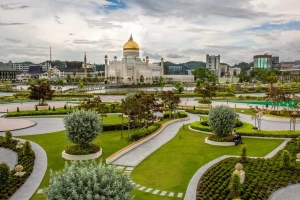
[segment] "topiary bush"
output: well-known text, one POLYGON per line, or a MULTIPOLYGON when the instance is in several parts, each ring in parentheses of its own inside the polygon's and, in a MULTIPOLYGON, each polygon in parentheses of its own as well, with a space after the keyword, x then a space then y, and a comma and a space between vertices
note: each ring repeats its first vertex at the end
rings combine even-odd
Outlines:
POLYGON ((102 125, 98 116, 97 112, 89 110, 90 111, 81 110, 77 110, 72 113, 68 114, 63 120, 65 125, 67 139, 71 142, 77 144, 81 145, 83 147, 88 147, 91 142, 102 132, 102 125))
POLYGON ((233 198, 238 198, 240 194, 240 192, 242 188, 240 181, 240 177, 239 175, 234 173, 231 177, 230 183, 229 186, 230 192, 230 196, 233 198))
POLYGON ((241 163, 243 163, 243 164, 247 162, 247 147, 245 146, 242 147, 241 159, 241 163))
POLYGON ((281 167, 285 168, 283 169, 288 169, 290 166, 290 160, 291 160, 289 151, 285 150, 283 150, 282 155, 281 167))
POLYGON ((32 152, 31 145, 29 141, 25 141, 24 145, 23 146, 23 153, 24 155, 28 155, 32 154, 32 152))
POLYGON ((234 128, 236 123, 235 122, 236 116, 237 116, 233 109, 230 108, 230 107, 223 105, 218 105, 212 108, 211 109, 209 115, 208 123, 212 130, 215 134, 221 137, 225 137, 231 134, 232 129, 234 128))
POLYGON ((2 162, 1 164, 0 162, 0 184, 3 185, 1 184, 5 185, 8 181, 10 178, 10 171, 9 167, 6 163, 2 162))
POLYGON ((5 132, 5 138, 7 143, 10 143, 12 140, 12 135, 11 131, 7 130, 5 132))
POLYGON ((50 182, 49 186, 44 190, 44 194, 48 200, 57 199, 112 199, 133 200, 131 193, 134 189, 134 187, 129 176, 125 173, 122 173, 113 166, 109 165, 107 166, 101 163, 98 164, 94 161, 91 162, 75 161, 70 164, 66 163, 63 171, 56 172, 50 171, 50 182))

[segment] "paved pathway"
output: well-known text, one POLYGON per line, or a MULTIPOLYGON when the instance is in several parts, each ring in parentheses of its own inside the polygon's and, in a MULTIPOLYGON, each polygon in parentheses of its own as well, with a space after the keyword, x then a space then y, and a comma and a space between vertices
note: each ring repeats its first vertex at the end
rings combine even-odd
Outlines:
POLYGON ((199 116, 197 115, 190 115, 189 114, 190 118, 188 121, 177 122, 169 125, 164 128, 159 135, 158 135, 152 139, 146 142, 122 156, 113 162, 112 164, 118 165, 131 166, 136 166, 147 157, 162 146, 163 145, 172 139, 177 133, 180 127, 184 124, 190 123, 194 121, 199 120, 199 116))
POLYGON ((274 192, 269 198, 269 200, 300 200, 300 184, 294 184, 283 188, 281 188, 274 192))
POLYGON ((18 156, 17 153, 9 149, 4 148, 0 147, 0 163, 4 162, 5 163, 9 166, 12 171, 16 165, 18 160, 18 156))

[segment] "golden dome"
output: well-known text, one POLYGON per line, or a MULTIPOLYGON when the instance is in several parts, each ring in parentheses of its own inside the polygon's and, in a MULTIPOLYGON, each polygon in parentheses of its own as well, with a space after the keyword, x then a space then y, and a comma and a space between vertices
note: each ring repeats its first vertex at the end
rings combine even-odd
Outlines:
POLYGON ((139 50, 139 45, 135 42, 133 40, 132 35, 131 35, 128 41, 124 44, 123 49, 124 50, 139 50))

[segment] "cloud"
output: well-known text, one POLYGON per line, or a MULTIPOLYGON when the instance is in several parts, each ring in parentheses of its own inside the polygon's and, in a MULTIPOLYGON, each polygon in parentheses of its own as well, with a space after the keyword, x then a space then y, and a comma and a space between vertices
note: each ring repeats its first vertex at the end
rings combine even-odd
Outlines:
POLYGON ((19 40, 14 39, 10 38, 4 38, 5 40, 15 43, 21 43, 21 41, 19 40))
POLYGON ((55 22, 57 22, 59 24, 63 24, 60 20, 61 18, 59 16, 55 15, 54 18, 55 18, 55 22))
POLYGON ((169 53, 165 56, 168 58, 184 58, 185 56, 184 55, 180 55, 175 53, 169 53))
POLYGON ((147 56, 151 59, 159 60, 159 59, 163 57, 163 56, 156 53, 143 52, 143 56, 147 56))
POLYGON ((20 25, 24 25, 28 23, 4 23, 0 22, 0 26, 11 26, 20 25))
POLYGON ((4 4, 0 4, 0 8, 2 8, 4 10, 8 10, 19 9, 23 9, 31 7, 26 5, 16 6, 10 6, 9 4, 5 5, 4 4))

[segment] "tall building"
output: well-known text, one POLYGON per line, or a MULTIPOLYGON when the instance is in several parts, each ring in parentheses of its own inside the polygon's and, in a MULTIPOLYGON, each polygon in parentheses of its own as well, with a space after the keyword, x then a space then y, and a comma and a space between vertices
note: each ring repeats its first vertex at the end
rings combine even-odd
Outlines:
POLYGON ((220 63, 220 55, 212 55, 206 54, 206 68, 211 70, 214 75, 218 76, 219 67, 220 63))
POLYGON ((266 69, 270 69, 272 66, 272 55, 265 54, 263 55, 256 55, 253 57, 254 61, 254 67, 262 68, 266 69))

